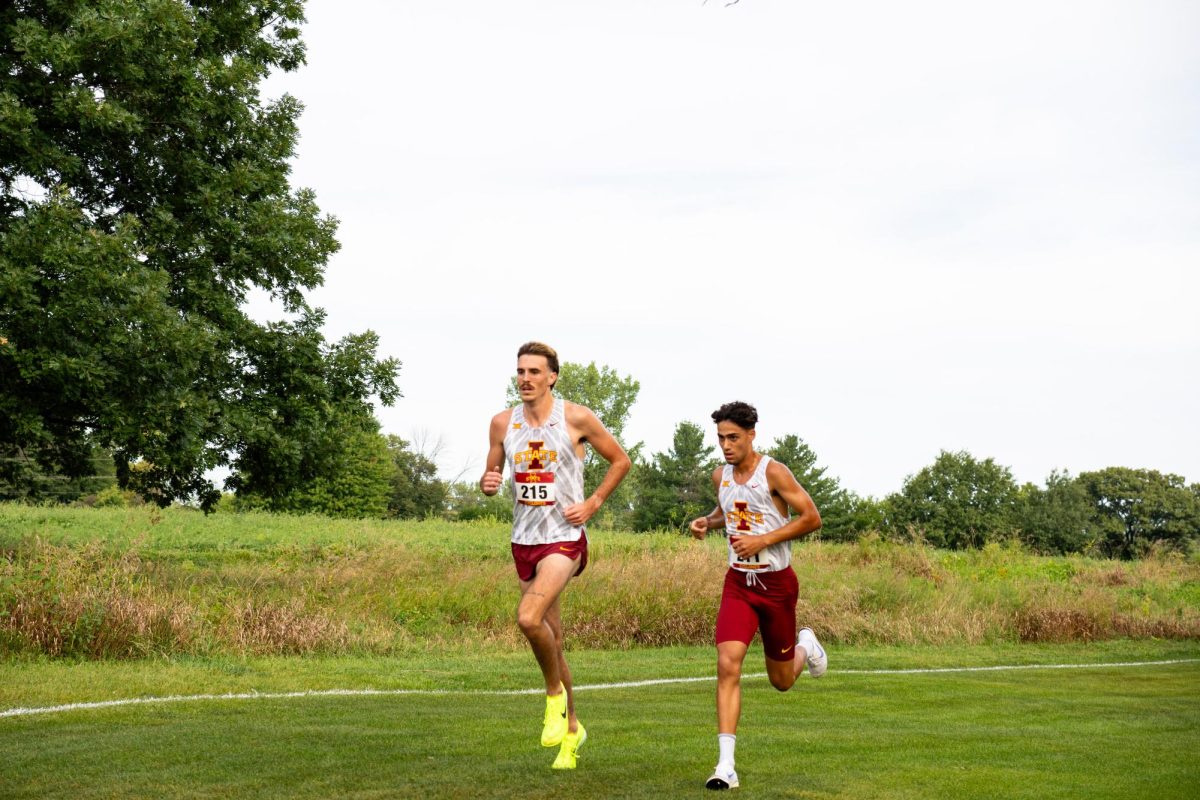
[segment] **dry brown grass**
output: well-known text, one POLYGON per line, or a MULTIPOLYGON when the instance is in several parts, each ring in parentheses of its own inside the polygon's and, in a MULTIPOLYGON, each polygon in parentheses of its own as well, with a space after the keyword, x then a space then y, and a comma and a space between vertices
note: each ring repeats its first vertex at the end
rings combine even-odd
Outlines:
MULTIPOLYGON (((519 591, 506 547, 493 539, 335 543, 241 551, 195 563, 183 548, 162 556, 137 544, 114 550, 100 544, 54 545, 32 537, 7 552, 0 564, 0 652, 31 652, 57 657, 122 658, 188 653, 277 654, 353 652, 388 653, 414 645, 469 640, 519 648, 525 646, 513 620, 519 591)), ((997 641, 1066 642, 1121 637, 1200 638, 1200 567, 1169 555, 1126 564, 1077 558, 1045 560, 1005 546, 972 553, 952 553, 869 538, 855 544, 805 543, 795 546, 793 561, 801 586, 797 617, 832 642, 895 644, 970 644, 997 641)), ((725 567, 721 541, 698 543, 677 536, 595 535, 590 566, 564 597, 564 616, 569 646, 601 649, 711 643, 725 567)))
POLYGON ((109 556, 99 545, 91 544, 81 548, 57 547, 34 539, 22 552, 8 553, 1 572, 6 586, 0 629, 38 652, 53 656, 126 657, 145 655, 156 649, 157 642, 188 646, 192 638, 194 610, 187 603, 165 603, 138 579, 143 566, 135 550, 109 556))
POLYGON ((684 548, 673 553, 649 552, 626 554, 619 558, 596 559, 580 582, 580 587, 568 601, 569 634, 573 645, 585 647, 607 647, 664 646, 705 642, 712 637, 724 568, 704 548, 684 548))
POLYGON ((345 649, 350 643, 349 629, 345 621, 333 619, 325 612, 308 610, 301 599, 282 603, 264 602, 252 598, 238 603, 224 619, 220 629, 220 639, 229 642, 238 652, 279 655, 328 652, 335 652, 345 649))
POLYGON ((159 570, 143 561, 135 549, 112 554, 95 542, 81 547, 56 546, 34 538, 7 554, 0 571, 5 590, 0 596, 0 630, 10 650, 26 650, 57 657, 132 658, 160 654, 222 651, 243 654, 277 654, 344 650, 352 641, 345 622, 296 598, 282 603, 250 597, 227 606, 212 603, 213 597, 168 588, 152 582, 159 570))

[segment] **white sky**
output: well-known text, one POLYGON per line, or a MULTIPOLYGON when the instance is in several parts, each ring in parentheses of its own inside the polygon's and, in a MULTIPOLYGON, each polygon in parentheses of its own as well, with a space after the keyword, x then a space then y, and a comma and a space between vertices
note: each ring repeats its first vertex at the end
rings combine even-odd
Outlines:
POLYGON ((269 81, 267 95, 290 92, 306 104, 292 185, 313 188, 323 211, 339 218, 341 246, 311 302, 328 310, 328 337, 371 328, 381 336, 380 354, 401 358, 401 401, 378 412, 386 432, 442 440, 441 471, 474 480, 483 466, 489 417, 501 409, 520 342, 544 339, 567 361, 606 364, 642 382, 626 438, 664 452, 682 419, 710 427, 709 412, 732 398, 758 405, 760 445, 789 432, 802 436, 843 485, 862 494, 886 495, 946 448, 994 458, 1022 481, 1041 483, 1053 468, 1146 467, 1200 480, 1200 23, 1195 2, 866 2, 643 0, 344 2, 309 0, 306 68, 269 81))

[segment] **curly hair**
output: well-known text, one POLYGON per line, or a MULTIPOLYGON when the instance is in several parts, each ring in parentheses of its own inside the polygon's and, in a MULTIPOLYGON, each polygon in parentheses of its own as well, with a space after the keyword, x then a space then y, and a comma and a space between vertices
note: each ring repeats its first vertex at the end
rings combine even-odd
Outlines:
POLYGON ((754 429, 758 419, 758 413, 754 406, 740 401, 735 401, 723 405, 711 415, 715 424, 724 421, 730 421, 747 430, 754 429))

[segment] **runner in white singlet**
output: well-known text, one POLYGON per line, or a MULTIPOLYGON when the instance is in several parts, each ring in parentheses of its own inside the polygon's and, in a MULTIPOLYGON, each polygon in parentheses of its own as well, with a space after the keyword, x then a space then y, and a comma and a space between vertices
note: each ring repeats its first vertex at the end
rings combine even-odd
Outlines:
POLYGON ((544 677, 547 693, 541 740, 543 746, 561 746, 553 767, 557 769, 575 769, 578 751, 588 735, 576 715, 571 674, 563 653, 561 595, 570 579, 582 572, 587 562, 587 539, 584 527, 628 472, 632 464, 623 449, 589 408, 553 397, 552 390, 559 374, 557 353, 545 344, 530 341, 518 350, 517 385, 522 404, 495 415, 491 421, 486 469, 479 486, 486 495, 495 495, 502 486, 505 463, 513 477, 514 517, 511 547, 522 595, 517 610, 517 623, 530 644, 544 677), (585 444, 590 446, 611 465, 599 486, 585 499, 583 480, 585 444))
POLYGON ((806 665, 814 678, 825 673, 827 656, 810 628, 796 629, 796 607, 800 585, 791 564, 791 541, 819 529, 822 521, 814 503, 786 466, 753 449, 757 411, 747 403, 736 402, 724 405, 711 415, 717 424, 718 440, 727 464, 715 470, 712 477, 719 504, 709 516, 696 518, 689 526, 693 535, 702 540, 711 528, 726 527, 729 559, 716 626, 717 670, 718 764, 705 784, 708 789, 731 789, 740 785, 733 757, 741 708, 740 674, 746 653, 756 631, 761 633, 769 680, 780 692, 790 689, 806 665))

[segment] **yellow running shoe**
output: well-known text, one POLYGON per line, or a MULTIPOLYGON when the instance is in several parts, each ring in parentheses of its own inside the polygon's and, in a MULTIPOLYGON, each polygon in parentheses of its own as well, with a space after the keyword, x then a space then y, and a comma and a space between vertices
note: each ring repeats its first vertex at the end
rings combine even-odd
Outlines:
POLYGON ((578 751, 587 739, 587 734, 583 725, 578 723, 576 732, 569 732, 564 736, 559 754, 552 765, 553 769, 576 769, 578 751))
POLYGON ((568 729, 567 706, 565 690, 560 683, 560 692, 556 695, 547 695, 543 730, 541 736, 541 744, 545 747, 552 747, 558 745, 563 741, 568 729))

